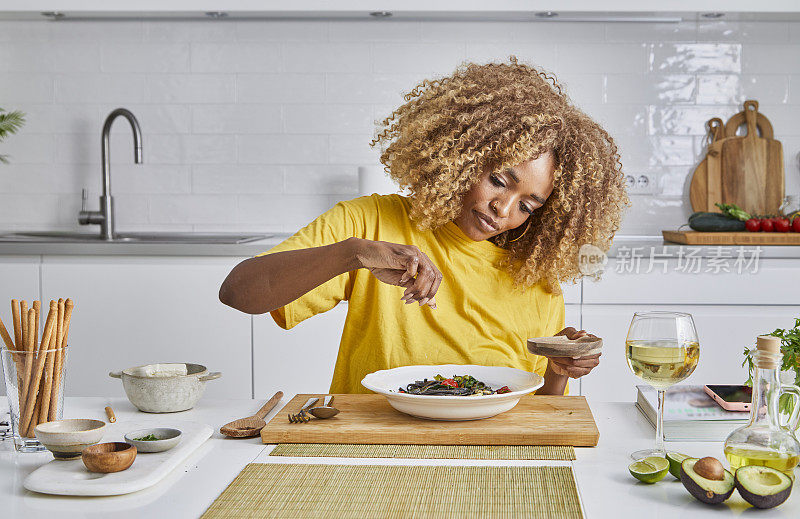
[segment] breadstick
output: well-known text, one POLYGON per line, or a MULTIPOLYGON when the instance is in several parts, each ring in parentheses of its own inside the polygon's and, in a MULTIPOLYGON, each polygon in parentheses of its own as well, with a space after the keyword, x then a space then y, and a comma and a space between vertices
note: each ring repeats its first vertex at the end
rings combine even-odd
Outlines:
POLYGON ((65 307, 65 303, 63 299, 59 297, 58 304, 58 308, 55 335, 57 339, 56 344, 56 348, 60 347, 62 339, 63 334, 63 330, 65 307))
POLYGON ((8 331, 1 318, 0 319, 0 335, 5 345, 8 350, 15 350, 15 344, 10 336, 8 331))
POLYGON ((40 395, 37 399, 37 404, 38 412, 34 411, 34 416, 38 418, 32 421, 31 432, 34 426, 33 422, 39 423, 43 423, 48 421, 49 408, 51 404, 51 394, 53 381, 54 369, 55 346, 57 345, 57 340, 54 335, 47 346, 43 345, 41 351, 46 351, 46 358, 42 383, 42 387, 40 395))
POLYGON ((67 345, 68 339, 68 334, 74 305, 71 299, 67 298, 65 302, 64 319, 64 323, 62 327, 62 333, 56 346, 54 362, 54 368, 53 385, 51 390, 49 412, 48 421, 56 420, 61 387, 63 366, 64 360, 64 349, 67 345))
POLYGON ((39 337, 38 337, 40 322, 40 317, 41 303, 38 299, 33 302, 33 308, 35 311, 35 318, 34 339, 34 343, 38 343, 39 337))
POLYGON ((26 300, 20 300, 20 312, 22 320, 21 323, 21 335, 23 344, 27 344, 28 340, 28 331, 29 329, 27 316, 29 311, 28 305, 26 300))
POLYGON ((17 299, 12 299, 11 306, 12 304, 12 315, 16 350, 24 350, 24 345, 21 338, 21 326, 19 308, 19 303, 17 299))
MULTIPOLYGON (((21 320, 19 310, 19 301, 13 298, 11 302, 12 310, 12 323, 14 334, 14 350, 19 351, 24 350, 24 345, 21 338, 21 320)), ((22 389, 23 367, 20 365, 22 360, 18 354, 13 355, 17 376, 18 397, 20 397, 20 409, 22 406, 21 393, 18 392, 22 389)))
MULTIPOLYGON (((24 345, 24 351, 23 362, 24 366, 20 396, 20 416, 26 404, 27 398, 31 388, 30 383, 34 357, 34 345, 31 336, 29 341, 28 339, 24 345)), ((25 315, 25 320, 35 321, 35 317, 32 312, 30 316, 25 315)), ((26 429, 22 428, 23 432, 26 429)))
MULTIPOLYGON (((28 369, 28 365, 33 364, 30 361, 26 367, 25 385, 30 389, 26 394, 24 410, 20 412, 20 431, 28 431, 33 417, 33 413, 44 366, 47 355, 38 355, 36 359, 36 364, 31 373, 28 369)), ((49 344, 52 336, 54 326, 57 312, 57 305, 55 301, 51 301, 42 341, 43 344, 49 344)), ((29 353, 30 360, 33 361, 33 354, 29 353)), ((32 342, 30 342, 31 348, 32 353, 32 342)))
MULTIPOLYGON (((23 351, 25 346, 22 341, 21 332, 21 318, 19 310, 19 301, 13 298, 11 302, 12 310, 12 323, 14 334, 14 349, 17 351, 23 351)), ((20 409, 22 406, 22 395, 18 392, 22 389, 23 372, 24 368, 21 364, 25 361, 17 354, 13 355, 17 376, 17 384, 20 409)))
MULTIPOLYGON (((21 436, 31 438, 35 437, 34 427, 38 424, 38 418, 40 410, 41 404, 41 399, 37 397, 31 420, 27 430, 21 432, 21 436)), ((38 395, 41 395, 41 388, 39 388, 38 395)))

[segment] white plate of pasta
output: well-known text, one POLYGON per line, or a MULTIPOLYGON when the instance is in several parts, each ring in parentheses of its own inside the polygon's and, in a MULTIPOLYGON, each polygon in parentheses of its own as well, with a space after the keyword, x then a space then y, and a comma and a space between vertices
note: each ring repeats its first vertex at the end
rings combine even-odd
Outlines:
POLYGON ((490 366, 448 364, 444 365, 423 365, 407 366, 373 372, 365 376, 361 383, 365 388, 385 396, 392 407, 401 412, 420 418, 450 421, 473 420, 488 418, 512 409, 523 395, 531 393, 542 386, 544 381, 540 375, 515 368, 490 366))

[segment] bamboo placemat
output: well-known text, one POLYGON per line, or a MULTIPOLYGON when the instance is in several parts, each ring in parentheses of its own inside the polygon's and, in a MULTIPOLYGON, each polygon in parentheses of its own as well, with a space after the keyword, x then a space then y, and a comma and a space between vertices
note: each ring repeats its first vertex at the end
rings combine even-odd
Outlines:
POLYGON ((365 445, 343 444, 279 444, 268 455, 273 456, 306 457, 378 458, 444 459, 507 460, 552 460, 567 461, 576 460, 573 446, 490 446, 476 445, 472 446, 452 445, 365 445))
POLYGON ((572 469, 568 467, 387 466, 365 465, 276 464, 249 464, 214 502, 202 518, 254 518, 273 517, 302 519, 307 518, 429 518, 456 517, 507 518, 516 517, 570 519, 583 517, 572 469))

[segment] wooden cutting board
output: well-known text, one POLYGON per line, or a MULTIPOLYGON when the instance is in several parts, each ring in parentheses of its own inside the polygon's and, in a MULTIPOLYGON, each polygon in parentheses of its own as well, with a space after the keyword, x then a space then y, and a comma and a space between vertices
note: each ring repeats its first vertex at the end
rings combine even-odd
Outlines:
POLYGON ((674 231, 662 230, 663 238, 667 241, 683 244, 694 245, 800 245, 800 233, 789 232, 785 233, 741 232, 707 232, 685 231, 674 231))
POLYGON ((725 137, 725 125, 720 118, 712 118, 706 124, 709 142, 707 154, 694 171, 690 185, 690 201, 694 211, 719 211, 714 204, 721 201, 721 187, 720 154, 723 141, 725 137))
POLYGON ((758 113, 758 101, 749 100, 744 102, 744 111, 747 128, 747 135, 725 138, 722 144, 721 157, 721 172, 722 198, 724 203, 736 204, 748 212, 756 214, 776 214, 784 196, 784 175, 782 146, 779 141, 758 135, 757 125, 758 113))
POLYGON ((384 396, 376 394, 335 394, 335 406, 342 411, 336 417, 325 420, 312 419, 309 423, 293 424, 288 421, 287 413, 298 411, 309 397, 320 395, 298 394, 261 430, 261 437, 264 444, 294 443, 389 444, 442 445, 554 445, 595 446, 599 438, 599 433, 586 399, 579 396, 547 396, 527 395, 511 410, 491 418, 481 420, 452 422, 420 419, 401 413, 390 406, 384 396))

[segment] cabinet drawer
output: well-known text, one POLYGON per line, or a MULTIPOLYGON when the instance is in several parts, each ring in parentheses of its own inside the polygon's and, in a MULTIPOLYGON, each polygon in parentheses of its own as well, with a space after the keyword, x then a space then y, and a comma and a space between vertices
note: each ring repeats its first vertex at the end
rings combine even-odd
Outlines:
POLYGON ((630 265, 620 263, 620 258, 611 258, 600 281, 585 279, 583 283, 583 303, 594 304, 667 304, 792 305, 800 302, 794 280, 800 279, 800 260, 788 259, 759 260, 756 272, 750 270, 714 273, 705 271, 705 266, 699 273, 684 272, 680 270, 681 265, 677 259, 671 259, 662 264, 652 264, 652 270, 647 273, 649 260, 642 260, 638 273, 624 270, 630 265))

